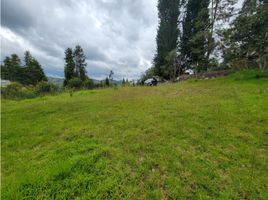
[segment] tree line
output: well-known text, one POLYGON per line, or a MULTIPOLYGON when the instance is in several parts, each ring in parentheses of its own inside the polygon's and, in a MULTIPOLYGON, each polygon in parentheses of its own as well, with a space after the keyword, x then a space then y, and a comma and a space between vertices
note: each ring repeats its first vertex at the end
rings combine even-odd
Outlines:
MULTIPOLYGON (((1 66, 1 78, 12 82, 16 82, 26 86, 30 85, 35 86, 40 82, 47 82, 48 80, 40 63, 33 57, 29 51, 26 51, 24 55, 24 59, 22 64, 21 60, 17 54, 13 54, 10 56, 5 57, 1 66)), ((64 75, 65 77, 63 85, 65 87, 70 87, 79 88, 84 87, 89 88, 93 87, 93 82, 86 74, 86 68, 87 64, 86 61, 86 57, 81 46, 77 45, 74 51, 70 48, 67 48, 65 52, 65 60, 64 75)))
MULTIPOLYGON (((53 83, 48 82, 48 79, 45 74, 42 67, 37 60, 33 57, 29 51, 26 51, 24 55, 24 59, 22 63, 18 55, 14 54, 6 57, 1 65, 1 79, 8 80, 13 82, 5 87, 1 88, 1 93, 3 98, 15 99, 28 98, 33 98, 41 95, 50 94, 55 94, 63 90, 53 83)), ((65 50, 65 54, 64 61, 65 59, 64 74, 63 89, 67 89, 72 94, 74 90, 79 89, 91 89, 99 87, 105 87, 112 86, 113 75, 113 71, 111 71, 108 77, 104 80, 98 83, 94 84, 93 80, 88 77, 86 69, 87 64, 86 61, 86 57, 82 48, 79 44, 74 49, 68 48, 65 50)))
POLYGON ((174 79, 185 70, 189 68, 199 72, 215 69, 233 67, 258 67, 263 70, 267 67, 268 53, 268 34, 268 7, 267 0, 245 0, 243 4, 242 9, 238 12, 235 5, 238 0, 158 0, 158 11, 159 23, 156 40, 157 46, 156 54, 154 58, 154 66, 145 73, 156 75, 169 79, 174 79), (231 23, 228 22, 235 18, 231 23))
POLYGON ((21 62, 21 60, 18 55, 14 54, 11 55, 6 57, 3 62, 3 66, 1 63, 1 78, 4 79, 20 83, 24 85, 37 85, 37 83, 43 81, 47 81, 47 78, 39 62, 33 57, 29 51, 26 51, 24 55, 24 63, 21 62))
MULTIPOLYGON (((91 89, 97 87, 105 87, 113 85, 113 78, 114 72, 110 70, 109 76, 104 80, 98 83, 94 84, 93 80, 88 77, 86 69, 87 64, 86 61, 86 57, 82 48, 79 44, 73 49, 68 47, 65 51, 65 55, 64 60, 65 61, 64 68, 64 77, 63 86, 64 88, 79 89, 83 88, 87 89, 91 89)), ((18 55, 14 54, 6 57, 1 65, 1 78, 12 82, 16 82, 21 84, 25 86, 37 86, 41 82, 47 82, 48 80, 44 72, 42 67, 37 60, 33 57, 29 51, 26 51, 24 55, 24 62, 22 63, 18 55)))

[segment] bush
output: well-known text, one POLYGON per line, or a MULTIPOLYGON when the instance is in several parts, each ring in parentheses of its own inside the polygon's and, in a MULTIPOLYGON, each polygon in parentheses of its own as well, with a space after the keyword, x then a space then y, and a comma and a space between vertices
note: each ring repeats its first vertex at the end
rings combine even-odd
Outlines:
POLYGON ((68 88, 75 89, 81 89, 83 87, 83 83, 81 79, 79 78, 74 78, 70 80, 69 79, 67 86, 68 88))
POLYGON ((40 95, 49 94, 53 94, 57 92, 58 91, 58 87, 55 84, 47 82, 39 82, 36 87, 36 93, 40 95))
POLYGON ((268 78, 268 72, 262 72, 259 70, 254 70, 250 69, 252 70, 242 70, 238 71, 231 76, 235 79, 233 80, 240 81, 246 81, 253 80, 264 79, 268 78))
POLYGON ((83 84, 85 89, 93 89, 94 87, 94 83, 92 79, 86 79, 83 84))
POLYGON ((27 87, 27 88, 22 85, 18 83, 12 83, 6 87, 1 88, 1 93, 3 98, 12 99, 19 99, 28 98, 32 98, 36 97, 36 95, 33 88, 27 87))

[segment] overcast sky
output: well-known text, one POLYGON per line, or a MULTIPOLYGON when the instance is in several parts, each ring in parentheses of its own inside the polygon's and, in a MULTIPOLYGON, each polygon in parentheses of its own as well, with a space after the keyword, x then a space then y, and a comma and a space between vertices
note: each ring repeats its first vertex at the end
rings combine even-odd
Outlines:
POLYGON ((24 51, 29 49, 32 54, 42 65, 48 76, 63 76, 64 62, 64 50, 68 47, 73 47, 79 43, 84 50, 87 58, 87 70, 90 77, 101 79, 108 75, 110 70, 114 71, 116 80, 124 77, 131 78, 138 78, 145 70, 151 66, 152 60, 155 53, 155 41, 157 25, 158 21, 157 16, 157 0, 1 0, 1 61, 4 57, 14 53, 18 54, 22 59, 24 51))

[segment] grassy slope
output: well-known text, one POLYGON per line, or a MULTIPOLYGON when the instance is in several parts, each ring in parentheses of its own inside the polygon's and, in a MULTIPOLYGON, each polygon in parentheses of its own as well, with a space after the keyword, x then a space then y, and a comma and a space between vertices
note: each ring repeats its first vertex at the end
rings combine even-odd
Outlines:
POLYGON ((72 98, 67 94, 57 96, 18 101, 2 101, 2 199, 43 199, 168 199, 179 199, 183 198, 194 199, 238 199, 242 198, 251 199, 268 199, 268 78, 256 79, 252 76, 236 75, 225 78, 206 80, 190 81, 177 84, 163 85, 156 87, 142 87, 111 89, 76 92, 72 98))

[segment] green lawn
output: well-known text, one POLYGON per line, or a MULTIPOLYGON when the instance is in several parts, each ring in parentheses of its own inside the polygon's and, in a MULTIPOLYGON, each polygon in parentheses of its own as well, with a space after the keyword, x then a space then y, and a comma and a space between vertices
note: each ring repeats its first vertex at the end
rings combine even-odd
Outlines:
POLYGON ((2 199, 139 199, 268 199, 268 78, 259 77, 253 72, 241 72, 228 77, 206 80, 192 80, 181 83, 160 85, 156 87, 136 87, 116 88, 76 92, 72 97, 67 93, 56 96, 49 96, 20 101, 2 100, 1 111, 2 116, 1 147, 1 159, 2 199))

